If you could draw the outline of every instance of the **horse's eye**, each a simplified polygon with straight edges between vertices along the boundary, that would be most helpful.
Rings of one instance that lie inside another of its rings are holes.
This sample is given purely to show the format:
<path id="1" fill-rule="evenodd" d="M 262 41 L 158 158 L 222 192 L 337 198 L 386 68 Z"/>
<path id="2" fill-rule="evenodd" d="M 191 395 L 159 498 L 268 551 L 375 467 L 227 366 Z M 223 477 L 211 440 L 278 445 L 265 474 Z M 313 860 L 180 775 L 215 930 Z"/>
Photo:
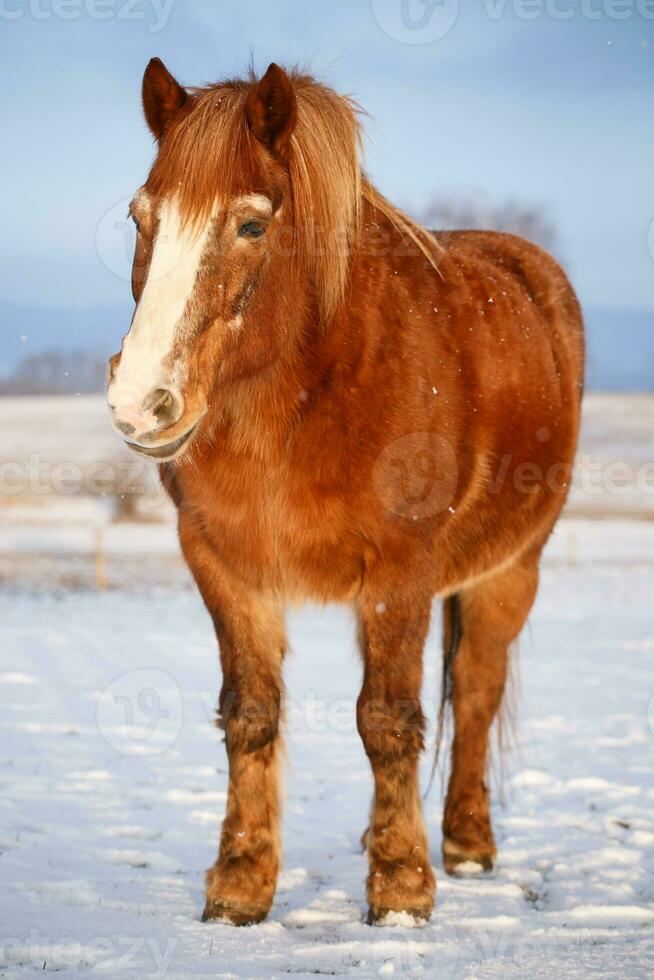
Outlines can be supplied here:
<path id="1" fill-rule="evenodd" d="M 262 236 L 265 232 L 266 228 L 263 223 L 256 221 L 250 221 L 239 227 L 238 234 L 239 237 L 258 238 Z"/>

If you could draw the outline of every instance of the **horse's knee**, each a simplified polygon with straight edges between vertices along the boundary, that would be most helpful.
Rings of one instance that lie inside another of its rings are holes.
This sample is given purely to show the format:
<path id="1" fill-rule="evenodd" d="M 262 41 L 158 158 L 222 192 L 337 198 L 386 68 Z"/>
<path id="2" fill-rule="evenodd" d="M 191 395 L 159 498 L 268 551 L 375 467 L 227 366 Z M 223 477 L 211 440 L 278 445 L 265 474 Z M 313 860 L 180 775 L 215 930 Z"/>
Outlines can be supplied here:
<path id="1" fill-rule="evenodd" d="M 225 739 L 228 753 L 248 753 L 264 748 L 275 741 L 279 732 L 281 692 L 273 689 L 259 699 L 233 689 L 222 690 L 220 698 L 218 723 L 225 733 Z"/>
<path id="2" fill-rule="evenodd" d="M 386 701 L 369 700 L 363 695 L 357 703 L 357 726 L 367 755 L 371 762 L 388 762 L 405 758 L 417 757 L 424 747 L 423 735 L 425 726 L 425 719 L 419 702 L 413 699 L 391 703 Z"/>

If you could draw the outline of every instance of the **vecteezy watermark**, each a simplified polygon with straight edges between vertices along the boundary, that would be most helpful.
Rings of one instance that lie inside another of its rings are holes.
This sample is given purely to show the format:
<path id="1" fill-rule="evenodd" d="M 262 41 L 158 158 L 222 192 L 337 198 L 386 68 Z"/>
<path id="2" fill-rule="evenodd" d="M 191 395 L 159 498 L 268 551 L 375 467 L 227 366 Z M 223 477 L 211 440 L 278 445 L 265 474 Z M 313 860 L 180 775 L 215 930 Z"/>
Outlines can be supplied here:
<path id="1" fill-rule="evenodd" d="M 97 936 L 86 939 L 82 942 L 71 936 L 51 937 L 33 928 L 25 938 L 6 936 L 0 937 L 0 960 L 3 964 L 25 968 L 30 968 L 30 972 L 75 970 L 95 967 L 104 976 L 122 975 L 124 971 L 134 970 L 137 976 L 166 977 L 178 944 L 178 938 L 169 938 L 164 946 L 154 936 Z"/>
<path id="2" fill-rule="evenodd" d="M 475 964 L 478 973 L 486 965 L 502 961 L 507 971 L 512 968 L 523 976 L 532 976 L 535 968 L 547 964 L 558 965 L 560 975 L 589 975 L 600 966 L 609 965 L 618 976 L 620 948 L 610 949 L 588 928 L 570 928 L 570 934 L 554 941 L 534 924 L 532 928 L 514 925 L 484 928 L 475 919 L 475 924 L 467 923 L 464 916 L 454 923 L 452 915 L 437 909 L 431 917 L 429 938 L 422 939 L 420 928 L 403 926 L 402 915 L 391 916 L 393 930 L 385 942 L 372 944 L 369 954 L 370 975 L 415 978 L 437 977 L 444 980 L 461 975 L 463 964 Z"/>
<path id="3" fill-rule="evenodd" d="M 154 278 L 147 249 L 137 251 L 137 231 L 129 212 L 131 198 L 123 198 L 108 209 L 98 223 L 95 239 L 96 251 L 103 265 L 117 277 L 129 281 L 133 274 L 147 274 L 150 281 Z M 361 254 L 371 259 L 391 256 L 399 258 L 418 257 L 423 254 L 415 241 L 405 234 L 398 235 L 383 226 L 370 222 L 362 231 L 359 246 Z M 347 225 L 324 226 L 314 222 L 307 226 L 307 238 L 302 247 L 305 254 L 312 257 L 333 256 L 349 257 L 351 250 L 351 228 Z M 268 237 L 268 247 L 274 255 L 288 259 L 299 256 L 297 230 L 292 223 L 282 223 L 280 219 L 276 222 L 275 235 Z M 177 249 L 159 250 L 156 275 L 157 279 L 164 279 L 181 259 L 181 254 Z M 435 244 L 430 236 L 425 234 L 424 245 Z M 155 244 L 162 244 L 164 239 L 158 234 Z"/>
<path id="4" fill-rule="evenodd" d="M 458 467 L 455 449 L 447 439 L 432 432 L 418 432 L 403 436 L 389 444 L 378 456 L 372 471 L 372 487 L 388 512 L 416 521 L 430 518 L 447 510 L 452 515 L 456 514 L 456 500 L 458 485 Z M 637 495 L 648 510 L 654 498 L 654 460 L 636 464 L 619 460 L 595 459 L 588 454 L 579 454 L 573 463 L 555 461 L 543 466 L 539 460 L 516 460 L 512 454 L 506 454 L 484 468 L 486 494 L 496 496 L 510 487 L 517 494 L 530 496 L 543 491 L 564 496 L 574 487 L 577 503 L 593 500 L 596 508 L 598 498 L 609 498 Z M 538 442 L 547 442 L 552 434 L 544 426 L 536 432 Z M 434 397 L 439 397 L 439 389 L 435 384 L 431 390 Z"/>
<path id="5" fill-rule="evenodd" d="M 145 250 L 137 250 L 137 231 L 129 212 L 131 198 L 124 198 L 109 209 L 100 220 L 96 233 L 96 251 L 105 267 L 119 278 L 129 281 L 135 273 L 137 277 L 141 271 L 139 265 L 143 263 L 143 272 L 148 271 L 148 277 L 151 281 L 154 276 L 151 266 L 147 271 L 149 260 Z M 163 279 L 172 271 L 180 256 L 175 249 L 160 250 L 156 278 Z M 165 243 L 165 236 L 158 236 L 157 244 Z"/>
<path id="6" fill-rule="evenodd" d="M 430 936 L 423 938 L 421 923 L 404 913 L 391 913 L 382 924 L 392 925 L 392 931 L 388 932 L 383 941 L 370 943 L 366 955 L 366 975 L 371 976 L 401 978 L 408 980 L 424 980 L 429 977 L 435 977 L 439 980 L 451 980 L 462 973 L 460 964 L 462 951 L 460 930 L 455 923 L 441 915 L 438 909 L 432 914 Z"/>
<path id="7" fill-rule="evenodd" d="M 447 509 L 452 503 L 456 492 L 458 479 L 458 466 L 454 449 L 449 441 L 432 432 L 427 431 L 408 434 L 396 440 L 384 449 L 377 459 L 373 469 L 372 478 L 374 489 L 388 511 L 403 517 L 418 520 L 433 516 Z"/>
<path id="8" fill-rule="evenodd" d="M 82 17 L 100 21 L 114 19 L 122 21 L 146 21 L 149 33 L 158 33 L 164 29 L 168 21 L 175 0 L 0 0 L 0 20 L 15 21 L 26 17 L 38 21 L 59 20 L 68 22 L 77 20 Z"/>
<path id="9" fill-rule="evenodd" d="M 78 495 L 139 498 L 151 506 L 166 500 L 159 481 L 156 463 L 133 455 L 118 455 L 115 459 L 97 460 L 83 465 L 73 460 L 54 460 L 32 452 L 25 459 L 0 461 L 0 502 L 27 496 L 45 497 L 49 495 L 70 497 Z M 372 469 L 372 487 L 390 512 L 416 520 L 426 518 L 451 508 L 457 491 L 458 468 L 454 447 L 445 439 L 432 432 L 419 432 L 400 437 L 381 452 Z M 542 486 L 555 493 L 567 493 L 571 483 L 580 499 L 637 495 L 648 500 L 654 499 L 654 460 L 637 464 L 621 460 L 598 459 L 587 453 L 577 455 L 574 466 L 556 463 L 544 468 L 536 461 L 515 462 L 510 454 L 500 457 L 486 473 L 488 494 L 497 495 L 509 483 L 517 493 L 532 495 Z M 439 397 L 439 389 L 432 386 L 432 397 Z"/>
<path id="10" fill-rule="evenodd" d="M 108 270 L 120 278 L 129 281 L 132 273 L 132 266 L 136 241 L 136 228 L 128 213 L 130 198 L 125 198 L 110 208 L 101 219 L 96 232 L 96 249 L 101 261 Z"/>
<path id="11" fill-rule="evenodd" d="M 481 12 L 490 20 L 497 21 L 509 15 L 525 21 L 546 18 L 563 21 L 578 17 L 591 21 L 606 19 L 620 21 L 638 17 L 648 20 L 654 20 L 654 0 L 484 0 L 480 6 Z M 424 45 L 440 40 L 448 34 L 455 24 L 459 8 L 458 0 L 371 0 L 373 14 L 378 24 L 387 36 L 401 43 L 415 45 Z"/>
<path id="12" fill-rule="evenodd" d="M 371 0 L 372 9 L 376 21 L 387 36 L 401 43 L 413 45 L 422 45 L 432 43 L 441 39 L 451 30 L 457 18 L 459 6 L 458 0 Z"/>
<path id="13" fill-rule="evenodd" d="M 163 670 L 152 668 L 137 668 L 116 678 L 98 695 L 96 703 L 96 722 L 100 732 L 109 745 L 118 752 L 132 756 L 152 756 L 170 748 L 178 738 L 186 718 L 181 689 L 176 679 Z M 400 699 L 385 701 L 371 700 L 359 711 L 357 697 L 331 700 L 320 696 L 316 691 L 306 690 L 294 698 L 284 696 L 280 704 L 284 734 L 347 734 L 358 731 L 373 733 L 396 732 L 400 724 L 403 732 L 415 732 L 434 728 L 441 701 L 427 697 L 420 700 Z M 268 721 L 277 711 L 277 704 L 268 699 L 233 696 L 223 700 L 220 713 L 221 727 L 226 728 L 233 717 L 255 725 Z M 209 726 L 216 724 L 216 691 L 195 689 L 189 697 L 195 703 L 189 706 L 189 718 L 198 710 Z"/>
<path id="14" fill-rule="evenodd" d="M 163 670 L 143 668 L 130 671 L 113 680 L 99 695 L 96 704 L 96 720 L 99 730 L 109 745 L 119 752 L 136 756 L 153 755 L 163 751 L 173 745 L 180 733 L 183 722 L 183 704 L 181 690 L 175 679 Z"/>
<path id="15" fill-rule="evenodd" d="M 57 460 L 43 459 L 38 453 L 31 453 L 25 461 L 0 461 L 0 499 L 27 496 L 75 496 L 81 494 L 106 497 L 134 495 L 154 500 L 160 498 L 160 489 L 149 461 L 128 457 L 121 457 L 115 460 L 97 460 L 85 465 L 69 460 Z"/>
<path id="16" fill-rule="evenodd" d="M 483 5 L 486 15 L 494 21 L 509 13 L 522 20 L 535 20 L 546 17 L 556 20 L 568 20 L 577 17 L 592 21 L 606 19 L 619 21 L 638 16 L 650 20 L 654 19 L 654 0 L 483 0 Z"/>

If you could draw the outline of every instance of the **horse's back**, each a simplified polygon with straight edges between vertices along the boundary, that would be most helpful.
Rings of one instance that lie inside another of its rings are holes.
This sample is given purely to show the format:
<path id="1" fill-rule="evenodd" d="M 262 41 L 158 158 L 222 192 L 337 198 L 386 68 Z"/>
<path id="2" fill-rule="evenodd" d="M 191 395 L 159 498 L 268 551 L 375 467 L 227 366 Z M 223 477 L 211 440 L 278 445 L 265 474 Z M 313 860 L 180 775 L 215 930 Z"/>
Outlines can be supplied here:
<path id="1" fill-rule="evenodd" d="M 582 313 L 577 297 L 564 271 L 550 253 L 527 239 L 508 233 L 482 230 L 433 232 L 443 249 L 448 261 L 457 266 L 468 280 L 480 278 L 490 283 L 512 281 L 530 305 L 540 313 L 544 327 L 549 333 L 553 350 L 558 361 L 564 368 L 563 374 L 570 381 L 579 402 L 583 388 L 585 347 Z"/>

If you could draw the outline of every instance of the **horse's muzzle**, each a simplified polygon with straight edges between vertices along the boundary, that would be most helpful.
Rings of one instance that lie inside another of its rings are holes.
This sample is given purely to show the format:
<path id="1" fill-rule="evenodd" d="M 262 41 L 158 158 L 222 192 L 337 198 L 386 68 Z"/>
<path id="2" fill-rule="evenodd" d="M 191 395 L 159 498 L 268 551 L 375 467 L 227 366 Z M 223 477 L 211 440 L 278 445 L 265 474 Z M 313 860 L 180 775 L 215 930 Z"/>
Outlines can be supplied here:
<path id="1" fill-rule="evenodd" d="M 201 421 L 201 417 L 185 432 L 180 436 L 165 444 L 144 445 L 125 439 L 126 443 L 130 449 L 139 454 L 159 462 L 164 462 L 172 460 L 183 453 L 190 445 Z"/>
<path id="2" fill-rule="evenodd" d="M 148 390 L 144 398 L 139 392 L 139 386 L 122 379 L 117 371 L 121 355 L 117 355 L 109 362 L 107 399 L 113 426 L 132 450 L 141 455 L 162 462 L 168 461 L 180 455 L 189 445 L 196 432 L 204 412 L 197 415 L 191 425 L 185 417 L 185 403 L 181 392 L 174 384 L 163 381 Z"/>

